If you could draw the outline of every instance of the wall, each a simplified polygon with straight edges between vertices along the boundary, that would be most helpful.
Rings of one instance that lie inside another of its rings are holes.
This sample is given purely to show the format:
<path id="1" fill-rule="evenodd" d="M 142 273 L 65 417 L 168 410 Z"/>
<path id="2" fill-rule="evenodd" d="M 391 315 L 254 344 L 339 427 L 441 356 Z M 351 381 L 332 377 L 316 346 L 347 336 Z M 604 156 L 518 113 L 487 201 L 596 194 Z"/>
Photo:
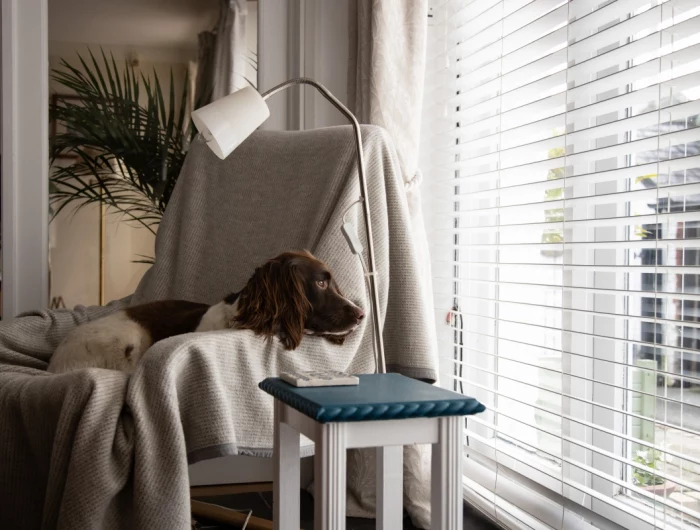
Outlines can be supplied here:
<path id="1" fill-rule="evenodd" d="M 247 3 L 246 33 L 246 37 L 249 57 L 250 56 L 252 60 L 258 58 L 258 1 Z M 254 67 L 251 62 L 246 62 L 245 75 L 249 82 L 258 87 L 257 72 L 257 67 Z"/>
<path id="2" fill-rule="evenodd" d="M 290 70 L 288 57 L 289 35 L 288 17 L 290 16 L 290 6 L 294 5 L 296 0 L 260 0 L 258 8 L 259 24 L 260 31 L 258 37 L 258 54 L 259 58 L 258 75 L 259 91 L 265 91 L 288 79 Z M 263 125 L 262 129 L 273 130 L 285 130 L 289 128 L 289 92 L 269 99 L 270 116 Z"/>
<path id="3" fill-rule="evenodd" d="M 100 258 L 99 248 L 100 228 L 100 205 L 90 204 L 76 211 L 73 207 L 66 208 L 49 225 L 49 254 L 51 273 L 50 296 L 52 300 L 60 296 L 68 308 L 77 304 L 90 305 L 99 303 Z M 116 212 L 108 211 L 105 220 L 104 259 L 104 302 L 125 297 L 134 291 L 148 265 L 133 262 L 143 256 L 154 256 L 154 235 L 146 229 L 132 223 L 124 222 Z M 175 95 L 181 93 L 184 84 L 187 61 L 193 56 L 160 51 L 139 50 L 140 57 L 153 58 L 157 61 L 141 60 L 136 70 L 149 77 L 154 70 L 163 85 L 164 94 L 168 94 L 171 68 L 173 73 Z M 74 66 L 78 64 L 77 53 L 86 56 L 88 47 L 84 44 L 50 43 L 50 69 L 60 68 L 60 58 L 64 58 Z M 124 60 L 128 49 L 121 47 L 103 47 L 107 55 L 113 54 L 118 65 Z M 67 94 L 66 90 L 51 79 L 49 88 L 51 93 Z M 93 45 L 90 49 L 99 50 L 99 45 Z"/>
<path id="4" fill-rule="evenodd" d="M 347 86 L 349 49 L 348 20 L 349 0 L 337 0 L 330 2 L 319 0 L 305 0 L 305 55 L 304 64 L 308 75 L 322 84 L 342 102 L 347 105 Z M 314 90 L 310 89 L 306 91 L 305 107 L 306 113 L 304 128 L 324 127 L 338 125 L 347 125 L 347 120 L 335 108 Z"/>
<path id="5" fill-rule="evenodd" d="M 262 92 L 290 78 L 303 76 L 310 77 L 324 85 L 343 103 L 347 103 L 348 25 L 349 0 L 260 0 L 259 71 L 259 87 Z M 297 87 L 269 99 L 271 115 L 262 128 L 269 130 L 295 130 L 346 124 L 346 119 L 312 88 L 305 87 L 301 93 Z"/>

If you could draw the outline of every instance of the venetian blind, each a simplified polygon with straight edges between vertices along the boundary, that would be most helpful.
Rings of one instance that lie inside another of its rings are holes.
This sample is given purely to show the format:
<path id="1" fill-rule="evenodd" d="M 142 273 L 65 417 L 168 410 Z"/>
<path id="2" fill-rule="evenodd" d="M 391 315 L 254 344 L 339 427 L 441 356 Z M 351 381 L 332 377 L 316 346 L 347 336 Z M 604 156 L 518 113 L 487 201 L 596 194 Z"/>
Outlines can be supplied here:
<path id="1" fill-rule="evenodd" d="M 489 410 L 465 421 L 465 494 L 469 500 L 512 528 L 697 528 L 700 524 L 700 133 L 700 2 L 696 0 L 436 0 L 431 6 L 421 159 L 425 177 L 441 363 L 441 384 L 480 399 Z"/>

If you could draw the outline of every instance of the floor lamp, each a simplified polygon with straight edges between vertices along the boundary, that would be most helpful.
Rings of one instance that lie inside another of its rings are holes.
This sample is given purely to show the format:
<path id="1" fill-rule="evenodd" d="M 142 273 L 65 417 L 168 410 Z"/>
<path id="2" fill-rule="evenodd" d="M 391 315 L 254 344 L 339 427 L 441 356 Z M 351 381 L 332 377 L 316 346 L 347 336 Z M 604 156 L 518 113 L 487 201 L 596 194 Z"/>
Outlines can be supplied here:
<path id="1" fill-rule="evenodd" d="M 357 119 L 347 108 L 322 85 L 311 79 L 302 77 L 286 81 L 261 94 L 250 85 L 193 112 L 192 118 L 195 125 L 213 152 L 223 160 L 269 117 L 270 111 L 265 101 L 274 94 L 296 85 L 310 85 L 320 92 L 325 98 L 351 122 L 353 129 L 357 155 L 358 173 L 360 184 L 360 201 L 363 211 L 367 245 L 367 264 L 368 293 L 371 305 L 376 370 L 379 374 L 387 372 L 381 331 L 374 251 L 361 133 Z M 353 226 L 345 223 L 342 230 L 354 254 L 360 254 L 363 250 Z"/>

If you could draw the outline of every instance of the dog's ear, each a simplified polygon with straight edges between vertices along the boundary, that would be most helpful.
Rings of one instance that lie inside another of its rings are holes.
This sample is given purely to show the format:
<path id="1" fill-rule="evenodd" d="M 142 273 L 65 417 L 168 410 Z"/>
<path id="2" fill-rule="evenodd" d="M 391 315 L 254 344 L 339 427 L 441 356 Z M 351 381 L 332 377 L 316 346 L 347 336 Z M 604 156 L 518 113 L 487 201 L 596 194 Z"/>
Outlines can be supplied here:
<path id="1" fill-rule="evenodd" d="M 253 275 L 241 292 L 238 302 L 238 313 L 236 317 L 237 327 L 244 329 L 251 329 L 257 334 L 261 334 L 269 337 L 275 334 L 274 323 L 279 310 L 279 295 L 276 291 L 280 281 L 275 281 L 274 277 L 278 275 L 279 264 L 269 261 L 260 267 L 256 268 Z"/>
<path id="2" fill-rule="evenodd" d="M 306 296 L 303 276 L 292 260 L 271 260 L 257 269 L 241 293 L 239 301 L 238 314 L 236 319 L 239 328 L 252 330 L 256 333 L 271 337 L 278 334 L 286 349 L 291 350 L 297 348 L 303 338 L 306 316 L 310 309 L 310 304 Z"/>
<path id="3" fill-rule="evenodd" d="M 306 295 L 305 279 L 294 260 L 286 260 L 282 265 L 283 290 L 285 299 L 279 320 L 280 330 L 280 338 L 287 350 L 292 350 L 298 347 L 303 337 L 306 319 L 311 309 L 311 305 Z"/>

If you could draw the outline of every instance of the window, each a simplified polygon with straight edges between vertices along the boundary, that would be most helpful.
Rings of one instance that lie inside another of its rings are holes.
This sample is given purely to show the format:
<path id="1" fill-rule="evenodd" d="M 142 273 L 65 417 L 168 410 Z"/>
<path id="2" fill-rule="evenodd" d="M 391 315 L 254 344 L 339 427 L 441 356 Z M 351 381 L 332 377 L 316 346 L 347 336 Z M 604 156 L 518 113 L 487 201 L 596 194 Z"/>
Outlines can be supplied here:
<path id="1" fill-rule="evenodd" d="M 488 412 L 466 420 L 465 496 L 512 528 L 665 528 L 700 528 L 700 2 L 694 0 L 437 0 L 431 4 L 421 159 L 425 176 L 442 384 L 482 400 Z"/>

